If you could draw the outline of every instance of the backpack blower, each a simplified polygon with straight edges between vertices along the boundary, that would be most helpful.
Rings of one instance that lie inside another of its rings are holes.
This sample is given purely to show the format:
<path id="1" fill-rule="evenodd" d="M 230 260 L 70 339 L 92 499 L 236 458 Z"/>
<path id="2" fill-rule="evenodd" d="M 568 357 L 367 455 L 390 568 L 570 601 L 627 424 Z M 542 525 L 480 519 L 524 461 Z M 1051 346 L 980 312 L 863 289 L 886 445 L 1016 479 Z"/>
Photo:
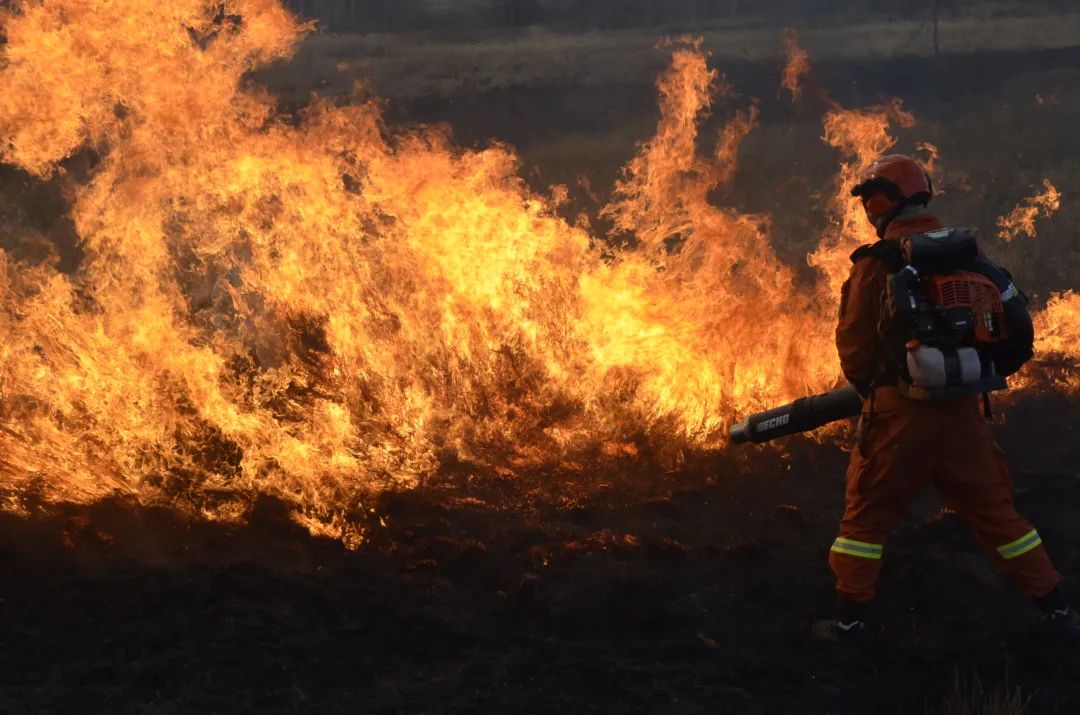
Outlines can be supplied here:
<path id="1" fill-rule="evenodd" d="M 944 229 L 899 240 L 884 240 L 855 252 L 853 262 L 872 255 L 890 265 L 878 334 L 887 380 L 876 385 L 893 384 L 902 396 L 915 400 L 940 401 L 982 394 L 988 405 L 988 393 L 1007 389 L 1006 377 L 1018 371 L 1033 355 L 1034 332 L 1026 298 L 1014 285 L 1008 273 L 982 256 L 973 235 L 962 230 Z M 807 398 L 755 415 L 730 429 L 732 443 L 758 443 L 815 429 L 832 422 L 858 416 L 864 402 L 854 386 Z"/>

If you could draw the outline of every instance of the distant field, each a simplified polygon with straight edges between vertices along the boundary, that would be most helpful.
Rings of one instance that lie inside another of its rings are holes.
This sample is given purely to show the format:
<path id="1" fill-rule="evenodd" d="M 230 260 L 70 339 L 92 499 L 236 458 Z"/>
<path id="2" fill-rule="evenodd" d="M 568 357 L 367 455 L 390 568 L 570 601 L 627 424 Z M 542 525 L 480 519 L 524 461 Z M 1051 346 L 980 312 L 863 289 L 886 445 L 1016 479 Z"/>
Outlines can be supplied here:
<path id="1" fill-rule="evenodd" d="M 616 83 L 653 75 L 663 64 L 664 54 L 652 50 L 664 29 L 648 29 L 579 34 L 558 34 L 542 30 L 450 40 L 424 35 L 313 35 L 302 45 L 294 61 L 262 73 L 262 77 L 286 98 L 303 99 L 313 87 L 321 87 L 327 91 L 347 91 L 357 79 L 371 85 L 380 93 L 394 98 L 447 97 L 516 87 L 557 84 L 590 85 Z M 1080 44 L 1080 15 L 998 18 L 973 17 L 941 21 L 938 40 L 943 53 L 955 55 L 989 51 L 1062 48 Z M 925 22 L 879 22 L 854 26 L 799 29 L 802 45 L 818 60 L 877 60 L 907 56 L 926 57 L 934 55 L 932 24 Z M 765 61 L 779 57 L 781 51 L 778 27 L 703 27 L 695 31 L 718 61 Z"/>
<path id="2" fill-rule="evenodd" d="M 720 105 L 701 136 L 707 141 L 734 108 L 760 102 L 760 124 L 745 141 L 735 184 L 715 199 L 721 204 L 772 217 L 774 245 L 792 265 L 805 267 L 804 255 L 829 228 L 823 207 L 841 157 L 821 140 L 823 114 L 836 104 L 851 108 L 866 107 L 896 96 L 919 119 L 913 129 L 896 131 L 898 151 L 913 152 L 919 142 L 930 141 L 940 148 L 944 193 L 937 205 L 951 223 L 980 228 L 993 255 L 1008 264 L 1040 300 L 1053 291 L 1073 287 L 1080 268 L 1080 203 L 1080 147 L 1075 118 L 1080 115 L 1080 16 L 1057 16 L 961 19 L 941 22 L 939 41 L 943 56 L 935 59 L 931 24 L 907 22 L 797 29 L 814 66 L 803 103 L 795 106 L 779 89 L 783 52 L 779 27 L 702 27 L 700 33 L 714 61 L 740 94 Z M 314 35 L 306 41 L 293 61 L 262 71 L 257 78 L 287 102 L 305 102 L 313 90 L 323 94 L 346 93 L 356 81 L 387 101 L 390 123 L 440 123 L 464 146 L 484 146 L 496 140 L 514 145 L 523 163 L 521 174 L 538 192 L 558 183 L 570 187 L 569 218 L 581 210 L 594 217 L 607 200 L 619 170 L 656 128 L 656 78 L 666 65 L 671 52 L 655 48 L 664 30 L 565 34 L 536 30 L 521 34 L 478 33 L 471 41 L 416 35 Z M 1038 190 L 1047 177 L 1063 192 L 1062 207 L 1052 219 L 1039 222 L 1040 237 L 1006 242 L 995 240 L 996 219 Z"/>

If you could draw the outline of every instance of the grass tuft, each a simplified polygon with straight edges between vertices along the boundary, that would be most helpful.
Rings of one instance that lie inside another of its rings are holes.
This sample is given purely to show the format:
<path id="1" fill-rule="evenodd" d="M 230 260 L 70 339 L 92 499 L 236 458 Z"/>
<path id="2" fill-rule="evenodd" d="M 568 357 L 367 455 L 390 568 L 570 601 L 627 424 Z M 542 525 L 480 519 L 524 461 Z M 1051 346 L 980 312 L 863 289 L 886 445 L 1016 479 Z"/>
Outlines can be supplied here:
<path id="1" fill-rule="evenodd" d="M 969 679 L 963 679 L 958 670 L 955 674 L 952 691 L 946 695 L 940 710 L 941 715 L 1027 715 L 1029 711 L 1030 697 L 1024 695 L 1020 688 L 1010 688 L 1008 672 L 1001 687 L 992 691 L 988 690 L 977 673 Z"/>

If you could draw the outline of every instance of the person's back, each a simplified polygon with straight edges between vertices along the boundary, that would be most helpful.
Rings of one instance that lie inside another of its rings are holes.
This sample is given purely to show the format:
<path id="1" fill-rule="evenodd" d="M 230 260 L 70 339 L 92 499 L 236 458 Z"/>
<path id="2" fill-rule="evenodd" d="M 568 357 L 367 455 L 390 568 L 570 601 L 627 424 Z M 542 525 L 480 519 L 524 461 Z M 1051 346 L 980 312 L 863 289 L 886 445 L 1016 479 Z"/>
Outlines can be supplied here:
<path id="1" fill-rule="evenodd" d="M 839 534 L 830 551 L 830 564 L 837 580 L 837 617 L 818 623 L 818 634 L 831 638 L 865 631 L 868 607 L 875 597 L 886 536 L 905 515 L 921 488 L 929 481 L 978 537 L 983 548 L 1023 591 L 1035 599 L 1048 622 L 1075 629 L 1077 618 L 1059 593 L 1061 577 L 1054 568 L 1034 527 L 1014 511 L 1012 474 L 984 416 L 982 398 L 959 387 L 951 399 L 913 399 L 912 378 L 890 343 L 888 307 L 889 280 L 904 264 L 901 245 L 915 237 L 947 234 L 941 222 L 927 210 L 934 191 L 927 173 L 907 156 L 886 156 L 875 162 L 855 191 L 882 241 L 855 251 L 850 278 L 844 285 L 836 341 L 844 374 L 865 398 L 858 437 L 847 474 L 846 507 Z M 1030 317 L 1027 324 L 1014 326 L 1020 344 L 1003 345 L 1000 361 L 1014 372 L 1030 355 Z M 980 258 L 1001 289 L 1001 304 L 1012 301 L 1014 322 L 1023 323 L 1027 303 L 1002 271 Z M 994 363 L 991 359 L 972 380 L 974 389 L 989 375 Z M 944 363 L 956 374 L 957 350 L 945 350 Z M 910 340 L 907 349 L 919 350 L 919 340 Z"/>

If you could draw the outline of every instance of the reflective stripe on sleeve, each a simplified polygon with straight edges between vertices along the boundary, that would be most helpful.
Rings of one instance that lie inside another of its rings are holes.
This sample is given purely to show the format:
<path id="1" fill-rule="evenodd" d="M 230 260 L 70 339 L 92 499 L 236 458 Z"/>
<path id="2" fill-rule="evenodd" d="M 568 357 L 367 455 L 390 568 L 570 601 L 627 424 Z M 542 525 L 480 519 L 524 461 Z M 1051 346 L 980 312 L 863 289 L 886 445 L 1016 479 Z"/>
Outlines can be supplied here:
<path id="1" fill-rule="evenodd" d="M 998 547 L 998 551 L 1002 558 L 1008 560 L 1016 558 L 1025 554 L 1033 550 L 1042 544 L 1041 538 L 1036 530 L 1033 530 L 1019 539 L 1008 544 Z"/>
<path id="2" fill-rule="evenodd" d="M 1007 302 L 1020 294 L 1014 283 L 1010 283 L 1007 289 L 1001 294 L 1001 298 L 1002 302 Z"/>
<path id="3" fill-rule="evenodd" d="M 856 557 L 877 560 L 882 559 L 883 548 L 883 544 L 875 544 L 843 538 L 837 538 L 831 548 L 831 551 Z"/>

